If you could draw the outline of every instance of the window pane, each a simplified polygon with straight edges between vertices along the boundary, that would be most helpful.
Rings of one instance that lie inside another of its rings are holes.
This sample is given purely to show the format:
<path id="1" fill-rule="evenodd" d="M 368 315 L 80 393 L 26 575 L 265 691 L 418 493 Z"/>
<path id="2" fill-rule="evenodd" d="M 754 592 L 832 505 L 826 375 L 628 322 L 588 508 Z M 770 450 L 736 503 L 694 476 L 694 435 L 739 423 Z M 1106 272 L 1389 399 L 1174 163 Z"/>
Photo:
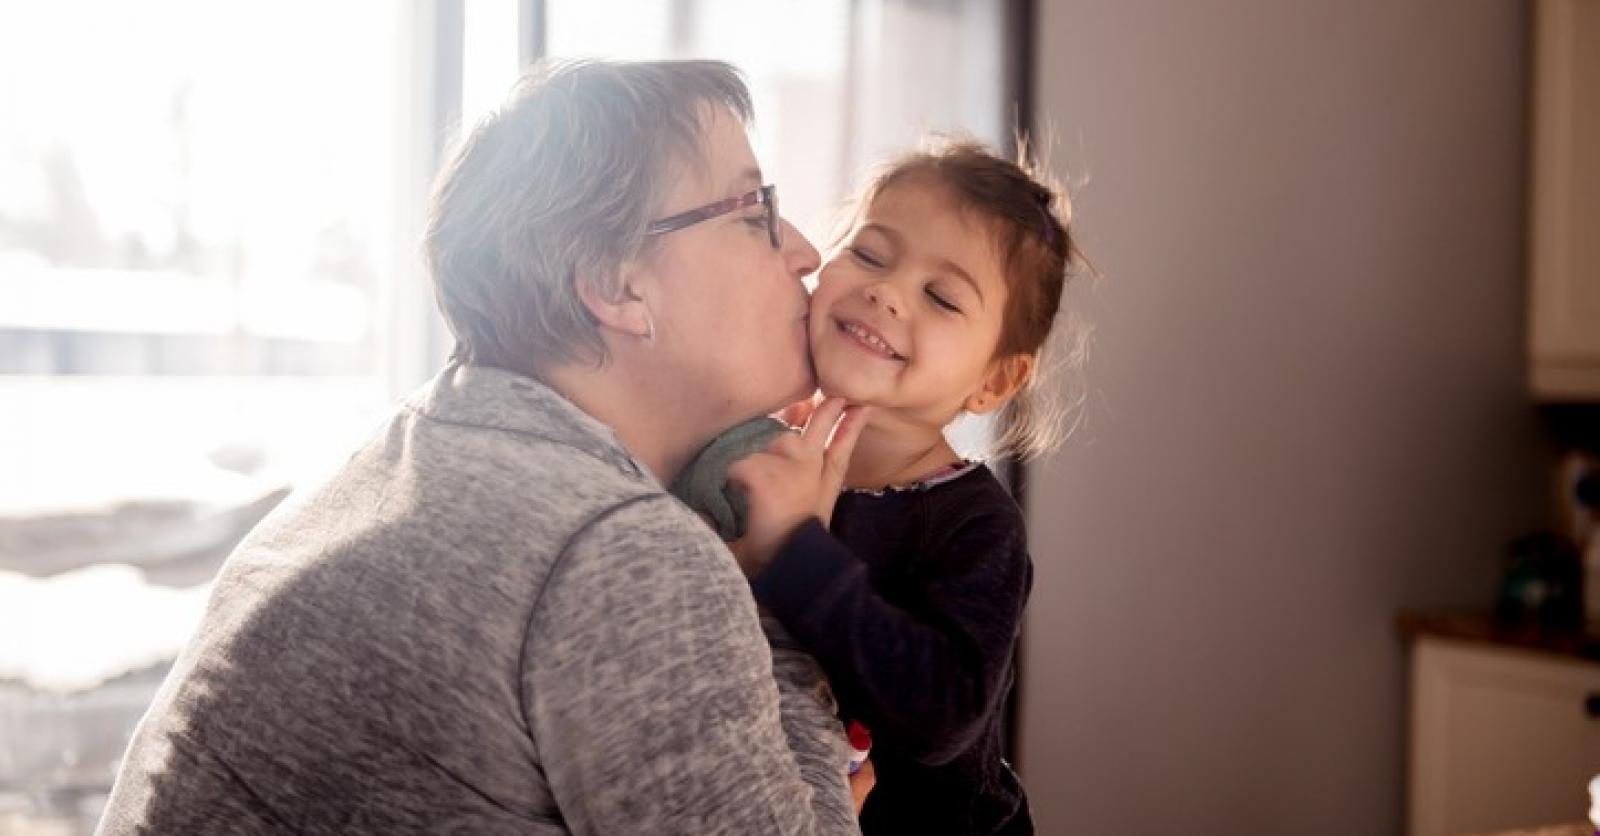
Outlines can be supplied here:
<path id="1" fill-rule="evenodd" d="M 464 5 L 464 34 L 461 126 L 469 128 L 504 100 L 519 71 L 519 39 L 516 32 L 521 25 L 519 0 L 469 0 Z"/>
<path id="2" fill-rule="evenodd" d="M 0 608 L 0 833 L 89 833 L 130 732 L 200 612 L 212 572 L 237 539 L 308 475 L 337 463 L 372 428 L 395 394 L 386 377 L 396 279 L 415 258 L 414 222 L 400 216 L 425 137 L 416 137 L 412 64 L 419 59 L 410 5 L 374 0 L 219 3 L 194 0 L 56 0 L 0 4 L 0 285 Z"/>
<path id="3" fill-rule="evenodd" d="M 0 13 L 0 73 L 11 80 L 0 99 L 0 179 L 14 186 L 0 192 L 0 336 L 5 347 L 0 374 L 367 374 L 375 367 L 375 284 L 388 265 L 395 162 L 393 155 L 392 5 L 379 2 L 324 4 L 305 1 L 242 5 L 164 0 L 135 4 L 87 0 L 9 5 Z"/>

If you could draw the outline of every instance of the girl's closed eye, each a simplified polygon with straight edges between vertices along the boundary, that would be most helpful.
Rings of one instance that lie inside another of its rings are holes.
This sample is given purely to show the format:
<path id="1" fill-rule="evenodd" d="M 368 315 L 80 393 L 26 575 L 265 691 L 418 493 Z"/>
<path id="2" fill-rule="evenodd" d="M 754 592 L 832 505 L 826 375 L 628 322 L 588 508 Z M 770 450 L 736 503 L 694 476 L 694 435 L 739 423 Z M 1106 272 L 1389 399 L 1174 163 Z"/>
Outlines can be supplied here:
<path id="1" fill-rule="evenodd" d="M 884 266 L 883 261 L 869 251 L 862 247 L 858 246 L 851 246 L 849 250 L 853 257 L 867 267 L 876 269 Z"/>
<path id="2" fill-rule="evenodd" d="M 938 306 L 950 312 L 957 313 L 962 312 L 959 306 L 939 293 L 931 284 L 926 290 L 927 296 Z"/>

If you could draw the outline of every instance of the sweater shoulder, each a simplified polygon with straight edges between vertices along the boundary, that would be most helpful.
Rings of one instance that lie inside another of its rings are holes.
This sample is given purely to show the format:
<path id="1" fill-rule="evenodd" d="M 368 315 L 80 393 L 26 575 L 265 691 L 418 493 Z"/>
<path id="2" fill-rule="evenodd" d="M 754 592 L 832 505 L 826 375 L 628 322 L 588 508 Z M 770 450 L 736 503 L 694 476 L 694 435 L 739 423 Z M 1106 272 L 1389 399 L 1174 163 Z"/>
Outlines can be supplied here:
<path id="1" fill-rule="evenodd" d="M 981 465 L 958 478 L 937 485 L 923 492 L 919 497 L 927 524 L 932 529 L 951 531 L 971 527 L 1024 530 L 1024 513 L 1005 487 L 986 465 Z"/>

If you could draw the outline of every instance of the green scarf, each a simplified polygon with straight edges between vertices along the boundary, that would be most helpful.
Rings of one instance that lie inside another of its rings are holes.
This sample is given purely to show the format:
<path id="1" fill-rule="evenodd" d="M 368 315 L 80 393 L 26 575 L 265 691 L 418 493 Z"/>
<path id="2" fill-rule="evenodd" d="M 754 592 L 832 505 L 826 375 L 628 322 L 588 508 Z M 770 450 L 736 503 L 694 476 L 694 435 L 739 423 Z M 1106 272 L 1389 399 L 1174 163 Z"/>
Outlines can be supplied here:
<path id="1" fill-rule="evenodd" d="M 728 543 L 745 535 L 748 502 L 743 490 L 728 482 L 728 470 L 737 461 L 766 448 L 779 433 L 793 430 L 781 421 L 768 417 L 759 417 L 735 426 L 713 439 L 676 477 L 669 490 L 693 510 L 709 518 L 718 535 Z"/>

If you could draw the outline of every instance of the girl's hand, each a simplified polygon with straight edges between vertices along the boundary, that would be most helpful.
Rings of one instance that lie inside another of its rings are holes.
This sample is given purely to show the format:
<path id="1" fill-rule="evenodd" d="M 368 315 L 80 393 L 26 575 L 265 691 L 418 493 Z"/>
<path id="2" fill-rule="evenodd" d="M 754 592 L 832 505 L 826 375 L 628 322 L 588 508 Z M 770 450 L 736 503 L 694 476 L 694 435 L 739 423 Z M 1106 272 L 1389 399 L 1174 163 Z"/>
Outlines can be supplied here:
<path id="1" fill-rule="evenodd" d="M 748 577 L 754 577 L 770 560 L 777 550 L 804 521 L 816 517 L 826 524 L 841 489 L 851 453 L 866 421 L 865 406 L 847 406 L 843 399 L 829 398 L 816 408 L 800 434 L 782 433 L 767 448 L 736 463 L 729 470 L 729 481 L 745 490 L 749 504 L 746 535 L 731 547 Z"/>
<path id="2" fill-rule="evenodd" d="M 803 427 L 817 408 L 823 399 L 822 393 L 818 390 L 810 396 L 794 403 L 776 413 L 777 418 L 794 427 Z"/>
<path id="3" fill-rule="evenodd" d="M 875 785 L 875 770 L 869 757 L 857 772 L 849 777 L 850 788 L 853 799 L 855 812 L 858 820 L 868 795 Z"/>

